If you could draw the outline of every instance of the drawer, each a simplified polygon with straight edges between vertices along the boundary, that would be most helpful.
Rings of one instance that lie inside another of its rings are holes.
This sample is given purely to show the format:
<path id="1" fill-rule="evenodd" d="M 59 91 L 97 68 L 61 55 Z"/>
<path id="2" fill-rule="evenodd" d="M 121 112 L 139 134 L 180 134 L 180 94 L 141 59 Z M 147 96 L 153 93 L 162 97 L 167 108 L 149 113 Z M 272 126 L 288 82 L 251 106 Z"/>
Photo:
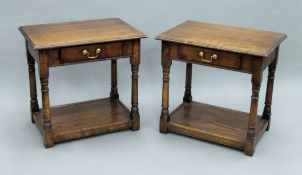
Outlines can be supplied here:
<path id="1" fill-rule="evenodd" d="M 197 47 L 193 46 L 181 45 L 179 47 L 179 58 L 194 62 L 202 63 L 203 64 L 217 66 L 230 68 L 235 69 L 240 69 L 241 63 L 241 55 L 239 54 L 223 51 L 212 49 Z"/>
<path id="2" fill-rule="evenodd" d="M 106 58 L 119 57 L 123 56 L 122 42 L 112 42 L 114 43 L 109 43 L 97 44 L 82 46 L 73 47 L 65 48 L 61 49 L 60 56 L 61 62 L 64 63 L 68 63 L 86 61 L 90 61 L 102 59 Z"/>

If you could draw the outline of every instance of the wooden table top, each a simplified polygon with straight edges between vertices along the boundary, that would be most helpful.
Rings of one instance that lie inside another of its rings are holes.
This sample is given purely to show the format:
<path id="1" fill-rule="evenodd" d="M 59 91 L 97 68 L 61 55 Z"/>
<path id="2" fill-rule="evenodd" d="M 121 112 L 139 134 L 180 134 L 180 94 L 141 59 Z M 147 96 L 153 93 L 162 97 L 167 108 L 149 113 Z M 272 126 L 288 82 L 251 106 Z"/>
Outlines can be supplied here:
<path id="1" fill-rule="evenodd" d="M 100 19 L 94 20 L 78 21 L 58 23 L 45 24 L 35 25 L 21 26 L 19 29 L 22 33 L 28 42 L 32 45 L 34 49 L 45 49 L 78 45 L 86 44 L 107 42 L 111 41 L 126 40 L 133 39 L 146 38 L 147 36 L 125 22 L 118 18 L 112 18 L 108 19 Z"/>
<path id="2" fill-rule="evenodd" d="M 273 32 L 263 31 L 253 29 L 249 29 L 237 27 L 233 27 L 224 25 L 214 24 L 207 23 L 194 21 L 187 21 L 163 33 L 156 37 L 156 39 L 160 40 L 173 42 L 210 48 L 247 54 L 256 56 L 267 57 L 275 48 L 279 46 L 282 41 L 286 38 L 286 34 Z"/>

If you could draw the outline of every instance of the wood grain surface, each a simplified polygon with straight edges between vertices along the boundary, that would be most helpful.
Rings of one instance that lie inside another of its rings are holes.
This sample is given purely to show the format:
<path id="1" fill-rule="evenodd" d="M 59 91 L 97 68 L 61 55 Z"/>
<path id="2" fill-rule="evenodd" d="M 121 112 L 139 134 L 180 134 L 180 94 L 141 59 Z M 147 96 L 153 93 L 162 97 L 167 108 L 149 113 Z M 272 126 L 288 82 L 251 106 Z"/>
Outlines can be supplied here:
<path id="1" fill-rule="evenodd" d="M 125 22 L 118 18 L 111 18 L 109 19 L 103 19 L 80 21 L 67 22 L 59 23 L 45 24 L 35 25 L 21 26 L 19 29 L 22 33 L 28 42 L 32 45 L 34 49 L 45 49 L 61 47 L 80 45 L 84 44 L 99 43 L 111 41 L 115 41 L 124 40 L 144 38 L 147 36 L 134 28 Z"/>
<path id="2" fill-rule="evenodd" d="M 257 56 L 266 57 L 286 38 L 286 35 L 282 33 L 263 31 L 253 29 L 249 29 L 216 24 L 212 24 L 203 22 L 191 21 L 187 21 L 163 33 L 156 37 L 156 39 L 160 40 L 192 45 L 217 49 L 228 51 L 253 55 Z"/>

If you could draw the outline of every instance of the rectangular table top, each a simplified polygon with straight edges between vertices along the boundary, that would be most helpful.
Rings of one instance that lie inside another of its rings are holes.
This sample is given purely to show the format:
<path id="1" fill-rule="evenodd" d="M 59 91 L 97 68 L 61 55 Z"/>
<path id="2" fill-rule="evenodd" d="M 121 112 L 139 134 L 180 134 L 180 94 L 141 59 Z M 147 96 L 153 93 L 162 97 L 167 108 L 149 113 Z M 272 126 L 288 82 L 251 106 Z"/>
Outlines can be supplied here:
<path id="1" fill-rule="evenodd" d="M 96 43 L 108 42 L 113 41 L 135 39 L 144 38 L 147 36 L 125 22 L 118 18 L 111 18 L 109 19 L 98 19 L 94 20 L 78 21 L 58 23 L 45 24 L 35 25 L 21 26 L 19 29 L 22 33 L 28 42 L 32 45 L 34 49 L 45 49 L 62 47 L 78 45 Z"/>
<path id="2" fill-rule="evenodd" d="M 256 56 L 267 57 L 275 48 L 279 46 L 282 41 L 286 38 L 286 34 L 273 32 L 263 31 L 253 29 L 249 29 L 216 24 L 212 24 L 203 22 L 191 21 L 187 21 L 163 33 L 156 37 L 156 39 L 160 40 L 173 42 L 210 48 L 241 53 L 248 54 Z"/>

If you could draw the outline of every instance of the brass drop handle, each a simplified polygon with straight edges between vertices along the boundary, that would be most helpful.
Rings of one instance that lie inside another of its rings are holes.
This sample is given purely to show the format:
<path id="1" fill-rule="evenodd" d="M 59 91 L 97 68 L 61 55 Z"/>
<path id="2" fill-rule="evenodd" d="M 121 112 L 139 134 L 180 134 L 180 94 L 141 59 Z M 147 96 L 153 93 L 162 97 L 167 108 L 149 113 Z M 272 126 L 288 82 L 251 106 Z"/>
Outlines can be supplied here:
<path id="1" fill-rule="evenodd" d="M 82 53 L 85 57 L 86 55 L 88 59 L 94 59 L 98 57 L 101 52 L 101 49 L 99 48 L 97 48 L 95 52 L 96 55 L 94 56 L 89 56 L 90 53 L 86 50 L 86 49 L 82 51 Z"/>
<path id="2" fill-rule="evenodd" d="M 218 57 L 218 55 L 217 54 L 213 54 L 210 58 L 209 60 L 205 59 L 204 58 L 204 54 L 201 50 L 199 53 L 199 57 L 200 56 L 202 61 L 207 63 L 211 63 L 212 61 L 217 59 Z"/>

